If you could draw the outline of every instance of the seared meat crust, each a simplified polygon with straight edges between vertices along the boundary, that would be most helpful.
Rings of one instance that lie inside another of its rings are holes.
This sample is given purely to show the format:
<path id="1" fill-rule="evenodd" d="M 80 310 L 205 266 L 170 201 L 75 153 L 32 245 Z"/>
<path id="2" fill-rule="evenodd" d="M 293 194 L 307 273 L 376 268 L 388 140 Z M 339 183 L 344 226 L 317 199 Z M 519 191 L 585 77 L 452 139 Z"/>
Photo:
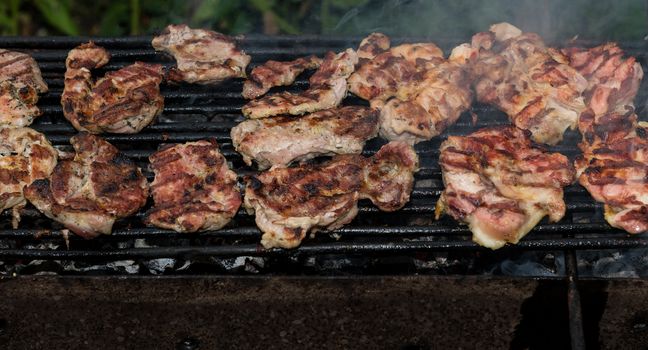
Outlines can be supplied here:
<path id="1" fill-rule="evenodd" d="M 477 98 L 480 102 L 492 104 L 506 113 L 514 125 L 522 129 L 531 131 L 533 141 L 553 145 L 561 141 L 566 129 L 575 129 L 579 114 L 586 109 L 582 94 L 588 86 L 584 77 L 568 64 L 568 59 L 558 51 L 547 47 L 538 35 L 531 33 L 523 33 L 517 28 L 507 23 L 492 25 L 489 32 L 475 34 L 472 41 L 472 51 L 463 46 L 457 56 L 463 58 L 473 58 L 471 69 L 475 84 Z"/>
<path id="2" fill-rule="evenodd" d="M 299 245 L 308 232 L 315 232 L 321 229 L 333 230 L 350 222 L 358 214 L 357 201 L 361 198 L 368 198 L 381 209 L 391 211 L 399 209 L 407 203 L 413 184 L 412 173 L 418 170 L 418 159 L 411 146 L 398 142 L 393 142 L 386 145 L 373 157 L 367 158 L 357 155 L 338 155 L 323 164 L 305 164 L 292 168 L 275 168 L 255 176 L 247 177 L 244 205 L 249 212 L 255 212 L 257 225 L 263 233 L 261 244 L 266 248 L 293 248 Z"/>
<path id="3" fill-rule="evenodd" d="M 172 55 L 177 61 L 177 68 L 170 69 L 168 79 L 172 81 L 184 81 L 189 83 L 206 84 L 217 84 L 227 79 L 245 77 L 245 69 L 252 58 L 237 48 L 233 38 L 213 31 L 198 29 L 192 29 L 183 24 L 167 26 L 162 34 L 152 39 L 152 45 L 156 50 L 166 52 Z"/>
<path id="4" fill-rule="evenodd" d="M 36 105 L 38 99 L 38 94 L 48 92 L 48 87 L 42 78 L 40 70 L 35 60 L 29 55 L 22 53 L 4 49 L 0 49 L 0 127 L 23 127 L 28 126 L 33 122 L 34 118 L 42 114 Z"/>
<path id="5" fill-rule="evenodd" d="M 16 228 L 20 219 L 20 211 L 27 203 L 23 193 L 24 187 L 29 185 L 36 180 L 49 177 L 57 163 L 57 152 L 43 135 L 29 128 L 1 128 L 0 133 L 0 212 L 13 207 L 13 227 Z"/>
<path id="6" fill-rule="evenodd" d="M 93 82 L 90 70 L 101 67 L 109 61 L 109 55 L 106 50 L 89 42 L 70 51 L 66 60 L 65 87 L 62 95 L 61 102 L 65 116 L 77 130 L 93 133 L 136 133 L 152 122 L 155 117 L 163 111 L 163 99 L 159 87 L 164 75 L 162 66 L 136 62 L 117 71 L 107 73 L 103 78 Z"/>
<path id="7" fill-rule="evenodd" d="M 275 166 L 286 166 L 295 161 L 304 161 L 322 155 L 347 154 L 357 154 L 361 152 L 366 140 L 376 137 L 378 130 L 378 112 L 370 108 L 355 106 L 350 106 L 316 112 L 299 118 L 283 116 L 269 118 L 245 120 L 231 130 L 232 142 L 237 152 L 241 153 L 246 164 L 251 165 L 254 159 L 262 170 Z"/>
<path id="8" fill-rule="evenodd" d="M 331 52 L 327 53 L 319 69 L 309 79 L 310 87 L 305 91 L 298 94 L 286 92 L 268 95 L 256 100 L 251 101 L 242 107 L 242 113 L 247 117 L 255 119 L 285 114 L 292 115 L 300 115 L 337 107 L 347 94 L 347 80 L 353 71 L 358 59 L 356 52 L 350 48 L 336 55 Z"/>
<path id="9" fill-rule="evenodd" d="M 152 194 L 155 204 L 148 214 L 146 222 L 165 229 L 172 229 L 178 232 L 191 232 L 217 230 L 226 225 L 237 212 L 241 203 L 241 198 L 237 183 L 237 176 L 228 166 L 226 159 L 219 151 L 218 145 L 215 140 L 211 139 L 176 145 L 161 149 L 149 157 L 152 169 L 155 173 L 155 178 L 151 186 Z"/>
<path id="10" fill-rule="evenodd" d="M 316 69 L 320 67 L 322 60 L 314 55 L 300 58 L 295 60 L 286 62 L 280 62 L 272 60 L 268 61 L 264 64 L 256 67 L 250 73 L 249 78 L 244 82 L 242 94 L 244 98 L 249 99 L 260 97 L 269 91 L 272 87 L 279 86 L 284 86 L 292 84 L 299 75 L 306 70 L 311 69 Z"/>
<path id="11" fill-rule="evenodd" d="M 102 234 L 110 234 L 114 221 L 119 218 L 130 216 L 144 206 L 148 196 L 148 184 L 141 171 L 131 160 L 106 141 L 92 134 L 82 133 L 72 137 L 70 141 L 76 152 L 74 159 L 59 161 L 50 178 L 36 181 L 24 189 L 25 197 L 39 210 L 52 219 L 61 223 L 76 234 L 86 238 L 92 238 Z"/>
<path id="12" fill-rule="evenodd" d="M 445 189 L 437 203 L 437 219 L 445 212 L 457 220 L 467 223 L 473 233 L 473 240 L 481 245 L 494 249 L 500 248 L 507 243 L 516 243 L 524 236 L 547 214 L 552 222 L 560 220 L 565 215 L 565 204 L 563 200 L 563 188 L 574 181 L 575 171 L 567 157 L 557 153 L 549 153 L 531 143 L 530 132 L 512 126 L 485 128 L 466 136 L 451 136 L 441 146 L 440 161 Z"/>

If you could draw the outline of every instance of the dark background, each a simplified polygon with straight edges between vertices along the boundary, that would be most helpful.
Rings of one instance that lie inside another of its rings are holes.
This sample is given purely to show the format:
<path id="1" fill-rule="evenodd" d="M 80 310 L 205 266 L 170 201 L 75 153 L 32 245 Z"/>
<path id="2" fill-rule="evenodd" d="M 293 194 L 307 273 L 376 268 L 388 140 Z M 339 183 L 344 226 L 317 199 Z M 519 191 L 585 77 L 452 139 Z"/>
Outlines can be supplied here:
<path id="1" fill-rule="evenodd" d="M 468 38 L 475 32 L 486 30 L 490 24 L 502 21 L 508 21 L 526 31 L 537 32 L 548 40 L 565 40 L 577 36 L 582 39 L 607 40 L 643 40 L 648 33 L 646 0 L 614 0 L 598 1 L 582 0 L 560 1 L 502 0 L 480 1 L 459 0 L 449 1 L 401 0 L 241 0 L 98 0 L 84 1 L 62 0 L 0 0 L 0 35 L 78 35 L 113 36 L 151 34 L 158 32 L 168 23 L 186 23 L 193 27 L 210 28 L 228 34 L 257 33 L 272 34 L 317 34 L 362 35 L 372 31 L 379 31 L 392 35 L 437 37 Z"/>

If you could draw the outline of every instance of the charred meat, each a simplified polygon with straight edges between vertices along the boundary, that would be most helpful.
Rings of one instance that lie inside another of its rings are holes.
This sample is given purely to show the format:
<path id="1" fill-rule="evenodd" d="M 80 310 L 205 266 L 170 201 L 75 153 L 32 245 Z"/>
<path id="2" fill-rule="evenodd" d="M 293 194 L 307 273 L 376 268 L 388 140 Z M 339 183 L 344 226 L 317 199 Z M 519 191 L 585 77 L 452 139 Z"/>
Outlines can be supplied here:
<path id="1" fill-rule="evenodd" d="M 390 38 L 382 33 L 372 33 L 362 40 L 357 51 L 358 55 L 360 61 L 370 60 L 389 49 L 391 45 Z"/>
<path id="2" fill-rule="evenodd" d="M 566 130 L 575 128 L 580 114 L 586 107 L 582 95 L 588 85 L 584 77 L 568 64 L 568 58 L 556 50 L 547 47 L 537 34 L 523 33 L 517 28 L 507 23 L 492 25 L 489 32 L 479 33 L 473 36 L 471 47 L 462 46 L 456 56 L 473 60 L 470 64 L 478 101 L 494 105 L 506 113 L 515 126 L 532 132 L 532 139 L 537 142 L 554 145 L 561 141 Z"/>
<path id="3" fill-rule="evenodd" d="M 228 166 L 226 159 L 220 152 L 216 141 L 212 139 L 186 143 L 167 147 L 160 150 L 149 157 L 152 169 L 155 173 L 155 178 L 151 186 L 152 195 L 155 203 L 153 208 L 148 214 L 146 222 L 155 226 L 180 232 L 192 232 L 214 230 L 218 230 L 227 224 L 237 212 L 241 203 L 241 198 L 237 183 L 237 176 Z"/>
<path id="4" fill-rule="evenodd" d="M 349 49 L 336 55 L 330 51 L 326 56 L 319 69 L 309 79 L 309 88 L 304 92 L 297 94 L 286 92 L 266 96 L 248 103 L 242 108 L 242 113 L 247 117 L 255 119 L 285 114 L 290 115 L 300 115 L 337 107 L 347 94 L 347 79 L 353 73 L 355 65 L 358 61 L 357 53 L 353 49 Z"/>
<path id="5" fill-rule="evenodd" d="M 249 99 L 257 98 L 265 94 L 273 87 L 291 85 L 300 74 L 306 70 L 319 68 L 322 62 L 321 59 L 313 55 L 300 58 L 295 60 L 286 62 L 280 62 L 271 60 L 262 65 L 255 67 L 251 72 L 248 78 L 243 85 L 243 90 L 242 94 L 244 98 Z"/>
<path id="6" fill-rule="evenodd" d="M 0 127 L 22 127 L 29 126 L 35 118 L 41 114 L 40 110 L 36 106 L 38 99 L 38 94 L 44 93 L 48 91 L 48 87 L 42 78 L 40 70 L 35 60 L 30 56 L 26 54 L 18 52 L 0 49 Z"/>
<path id="7" fill-rule="evenodd" d="M 369 101 L 371 106 L 380 110 L 380 135 L 390 140 L 400 140 L 413 144 L 437 136 L 458 119 L 462 112 L 469 108 L 473 96 L 470 90 L 470 81 L 462 63 L 444 59 L 442 50 L 432 43 L 420 43 L 418 44 L 405 44 L 388 49 L 369 60 L 363 61 L 349 80 L 349 90 L 358 96 Z M 377 40 L 370 36 L 364 40 L 359 50 Z"/>
<path id="8" fill-rule="evenodd" d="M 316 112 L 299 118 L 283 116 L 269 118 L 245 120 L 231 130 L 232 142 L 237 152 L 241 153 L 246 164 L 251 165 L 254 159 L 261 170 L 276 166 L 286 166 L 295 161 L 304 161 L 318 156 L 340 154 L 360 154 L 366 141 L 376 136 L 378 131 L 378 112 L 370 108 L 355 106 L 350 106 Z"/>
<path id="9" fill-rule="evenodd" d="M 245 78 L 245 69 L 252 58 L 239 49 L 231 37 L 212 31 L 200 29 L 192 29 L 185 25 L 168 25 L 164 32 L 152 40 L 152 45 L 156 50 L 166 52 L 172 55 L 177 61 L 177 68 L 170 69 L 169 80 L 174 81 L 184 81 L 189 83 L 206 84 L 216 84 L 231 78 Z"/>
<path id="10" fill-rule="evenodd" d="M 105 50 L 91 42 L 82 45 L 69 52 L 66 62 L 65 85 L 61 100 L 64 115 L 77 130 L 93 133 L 136 133 L 152 122 L 155 117 L 163 111 L 163 97 L 160 92 L 159 86 L 163 79 L 164 74 L 162 65 L 152 65 L 139 62 L 125 67 L 117 71 L 107 73 L 104 77 L 94 82 L 90 70 L 104 66 L 109 60 L 109 53 Z"/>
<path id="11" fill-rule="evenodd" d="M 141 171 L 132 161 L 110 144 L 98 136 L 82 133 L 72 137 L 70 141 L 76 152 L 74 159 L 60 161 L 49 178 L 35 181 L 25 189 L 25 196 L 34 206 L 48 217 L 60 223 L 75 233 L 85 238 L 92 238 L 102 234 L 111 234 L 113 223 L 118 219 L 132 215 L 145 205 L 148 195 L 148 184 Z"/>
<path id="12" fill-rule="evenodd" d="M 531 141 L 529 132 L 511 126 L 503 127 L 485 128 L 467 136 L 450 136 L 441 146 L 440 161 L 445 189 L 437 203 L 437 219 L 445 212 L 457 220 L 467 223 L 473 234 L 473 240 L 483 246 L 496 250 L 507 243 L 516 243 L 532 229 L 547 214 L 551 222 L 556 222 L 564 216 L 566 208 L 563 199 L 563 188 L 573 182 L 575 174 L 574 168 L 566 157 L 558 153 L 549 153 L 534 145 Z"/>
<path id="13" fill-rule="evenodd" d="M 400 142 L 393 142 L 386 145 L 373 157 L 367 158 L 357 155 L 338 155 L 329 161 L 318 165 L 305 164 L 292 168 L 276 168 L 246 179 L 247 183 L 244 204 L 248 211 L 256 213 L 256 224 L 263 233 L 261 244 L 266 248 L 296 248 L 309 232 L 313 233 L 319 230 L 333 230 L 351 222 L 358 212 L 357 201 L 361 198 L 368 198 L 382 210 L 391 211 L 399 209 L 407 203 L 413 184 L 413 172 L 418 171 L 418 159 L 412 147 Z"/>
<path id="14" fill-rule="evenodd" d="M 23 194 L 24 187 L 29 185 L 36 180 L 49 177 L 57 163 L 57 152 L 43 135 L 29 128 L 2 128 L 0 132 L 0 212 L 13 207 L 13 225 L 16 229 L 20 218 L 20 211 L 27 203 Z"/>

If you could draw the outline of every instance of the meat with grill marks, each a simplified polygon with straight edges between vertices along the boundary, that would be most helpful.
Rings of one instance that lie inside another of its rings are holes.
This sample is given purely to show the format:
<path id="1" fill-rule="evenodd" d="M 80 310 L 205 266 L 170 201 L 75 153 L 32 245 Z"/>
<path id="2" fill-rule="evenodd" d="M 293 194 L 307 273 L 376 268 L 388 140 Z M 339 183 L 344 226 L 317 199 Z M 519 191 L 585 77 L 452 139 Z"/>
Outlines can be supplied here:
<path id="1" fill-rule="evenodd" d="M 556 50 L 547 47 L 537 34 L 520 32 L 521 30 L 507 23 L 500 23 L 491 26 L 490 31 L 476 34 L 472 39 L 471 49 L 464 45 L 460 47 L 458 57 L 472 59 L 469 63 L 474 81 L 478 101 L 494 105 L 506 113 L 514 125 L 532 133 L 532 139 L 537 142 L 553 145 L 561 141 L 566 130 L 575 128 L 580 114 L 586 107 L 582 95 L 588 85 L 586 79 L 568 64 L 568 58 Z"/>
<path id="2" fill-rule="evenodd" d="M 357 201 L 362 198 L 368 198 L 382 210 L 393 211 L 401 208 L 408 202 L 413 183 L 413 173 L 418 170 L 418 158 L 412 147 L 401 142 L 392 142 L 382 147 L 374 156 L 367 158 L 357 155 L 338 155 L 323 164 L 304 164 L 291 168 L 277 168 L 246 178 L 246 190 L 244 204 L 248 211 L 256 214 L 256 224 L 263 233 L 261 244 L 266 248 L 296 248 L 310 231 L 312 235 L 319 230 L 334 230 L 352 221 L 358 213 Z"/>
<path id="3" fill-rule="evenodd" d="M 369 60 L 388 50 L 391 45 L 390 38 L 382 33 L 376 33 L 374 32 L 362 40 L 359 46 L 357 51 L 358 55 L 360 61 Z"/>
<path id="4" fill-rule="evenodd" d="M 145 205 L 148 195 L 148 184 L 141 171 L 131 160 L 102 138 L 86 133 L 81 133 L 71 138 L 70 142 L 75 150 L 76 154 L 73 160 L 62 160 L 56 166 L 50 178 L 35 181 L 24 190 L 25 196 L 34 206 L 48 217 L 62 224 L 76 234 L 85 238 L 92 238 L 102 234 L 110 234 L 115 221 L 133 214 Z"/>
<path id="5" fill-rule="evenodd" d="M 155 173 L 155 178 L 151 186 L 152 195 L 155 203 L 153 208 L 149 211 L 146 222 L 155 226 L 180 232 L 191 232 L 217 230 L 226 225 L 236 214 L 241 204 L 241 198 L 237 183 L 237 175 L 229 168 L 226 160 L 219 150 L 217 142 L 213 139 L 209 139 L 166 147 L 161 149 L 149 157 L 152 169 Z"/>
<path id="6" fill-rule="evenodd" d="M 558 153 L 549 153 L 532 143 L 529 132 L 512 126 L 485 128 L 466 136 L 450 136 L 441 146 L 440 162 L 445 189 L 437 203 L 436 215 L 438 219 L 444 212 L 468 225 L 473 234 L 473 240 L 483 246 L 496 250 L 507 243 L 516 243 L 530 231 L 546 214 L 551 222 L 556 222 L 564 216 L 566 208 L 563 198 L 563 188 L 574 181 L 575 171 L 570 161 L 564 156 Z"/>
<path id="7" fill-rule="evenodd" d="M 243 85 L 243 90 L 242 94 L 245 99 L 253 99 L 261 96 L 265 94 L 273 87 L 291 85 L 300 74 L 306 70 L 319 68 L 322 62 L 321 59 L 313 55 L 304 57 L 292 61 L 282 62 L 271 60 L 262 65 L 255 67 L 251 72 L 248 78 Z"/>
<path id="8" fill-rule="evenodd" d="M 167 26 L 162 34 L 152 39 L 152 45 L 156 50 L 166 52 L 172 55 L 177 61 L 177 67 L 170 70 L 168 76 L 169 81 L 182 81 L 199 84 L 217 84 L 231 78 L 244 78 L 246 74 L 246 68 L 252 58 L 237 47 L 235 41 L 231 37 L 212 31 L 200 29 L 192 29 L 183 24 Z"/>
<path id="9" fill-rule="evenodd" d="M 107 73 L 104 77 L 94 82 L 90 70 L 102 67 L 109 61 L 110 57 L 107 51 L 91 42 L 89 42 L 70 51 L 66 61 L 65 85 L 61 100 L 64 115 L 77 130 L 93 133 L 137 133 L 154 120 L 162 111 L 164 103 L 159 86 L 164 78 L 163 66 L 137 62 L 119 70 Z"/>
<path id="10" fill-rule="evenodd" d="M 249 118 L 256 119 L 285 114 L 290 115 L 300 115 L 337 107 L 347 94 L 347 79 L 353 72 L 358 61 L 357 53 L 353 49 L 349 49 L 336 55 L 332 52 L 327 53 L 319 69 L 309 79 L 310 86 L 306 91 L 297 94 L 288 92 L 284 92 L 266 96 L 249 102 L 242 109 L 242 114 Z"/>
<path id="11" fill-rule="evenodd" d="M 57 152 L 43 135 L 29 128 L 0 128 L 0 212 L 9 209 L 13 209 L 13 227 L 17 228 L 20 217 L 20 211 L 27 203 L 23 193 L 24 187 L 29 185 L 35 180 L 49 177 L 57 163 Z"/>
<path id="12" fill-rule="evenodd" d="M 444 59 L 442 50 L 432 43 L 421 43 L 417 44 L 405 44 L 391 48 L 363 62 L 349 79 L 349 90 L 363 99 L 370 100 L 371 106 L 380 109 L 380 135 L 390 140 L 401 140 L 413 144 L 437 136 L 458 119 L 462 112 L 468 109 L 472 100 L 469 80 L 462 60 Z M 373 42 L 371 36 L 362 41 Z"/>
<path id="13" fill-rule="evenodd" d="M 22 127 L 29 126 L 41 113 L 36 104 L 39 98 L 38 94 L 44 93 L 48 91 L 48 87 L 42 78 L 40 70 L 35 60 L 27 54 L 4 49 L 0 49 L 0 127 Z"/>
<path id="14" fill-rule="evenodd" d="M 643 74 L 641 67 L 633 57 L 625 57 L 623 52 L 614 42 L 589 49 L 572 48 L 563 50 L 569 55 L 572 65 L 582 73 L 590 82 L 586 95 L 587 111 L 581 114 L 578 125 L 583 138 L 579 145 L 583 153 L 575 162 L 579 177 L 579 181 L 597 201 L 604 203 L 604 216 L 610 225 L 634 234 L 648 232 L 648 151 L 648 125 L 644 122 L 637 123 L 637 116 L 634 112 L 633 100 L 638 90 Z"/>
<path id="15" fill-rule="evenodd" d="M 360 154 L 366 141 L 376 136 L 378 131 L 378 111 L 369 108 L 356 106 L 350 106 L 316 112 L 299 118 L 283 116 L 269 118 L 245 120 L 231 130 L 232 142 L 237 152 L 241 154 L 246 164 L 251 165 L 254 159 L 261 170 L 276 166 L 286 166 L 295 161 L 304 161 L 318 156 L 340 154 Z"/>
<path id="16" fill-rule="evenodd" d="M 587 104 L 596 116 L 633 103 L 643 76 L 643 70 L 634 57 L 625 57 L 623 50 L 615 43 L 608 43 L 603 45 L 588 49 L 575 47 L 563 49 L 563 53 L 569 58 L 570 65 L 582 74 L 588 81 L 588 87 L 586 95 Z"/>

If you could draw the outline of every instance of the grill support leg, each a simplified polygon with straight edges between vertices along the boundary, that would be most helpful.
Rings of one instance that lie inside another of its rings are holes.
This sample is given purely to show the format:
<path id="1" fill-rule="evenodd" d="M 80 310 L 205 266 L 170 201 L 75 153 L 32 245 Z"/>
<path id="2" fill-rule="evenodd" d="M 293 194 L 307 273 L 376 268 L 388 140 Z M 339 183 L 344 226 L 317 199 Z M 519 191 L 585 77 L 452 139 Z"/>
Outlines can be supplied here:
<path id="1" fill-rule="evenodd" d="M 584 335 L 582 313 L 580 295 L 577 284 L 578 275 L 576 253 L 572 250 L 567 250 L 565 253 L 565 263 L 567 275 L 568 291 L 567 289 L 568 294 L 567 298 L 568 302 L 569 324 L 570 328 L 571 346 L 572 350 L 578 350 L 585 349 L 585 339 Z"/>

